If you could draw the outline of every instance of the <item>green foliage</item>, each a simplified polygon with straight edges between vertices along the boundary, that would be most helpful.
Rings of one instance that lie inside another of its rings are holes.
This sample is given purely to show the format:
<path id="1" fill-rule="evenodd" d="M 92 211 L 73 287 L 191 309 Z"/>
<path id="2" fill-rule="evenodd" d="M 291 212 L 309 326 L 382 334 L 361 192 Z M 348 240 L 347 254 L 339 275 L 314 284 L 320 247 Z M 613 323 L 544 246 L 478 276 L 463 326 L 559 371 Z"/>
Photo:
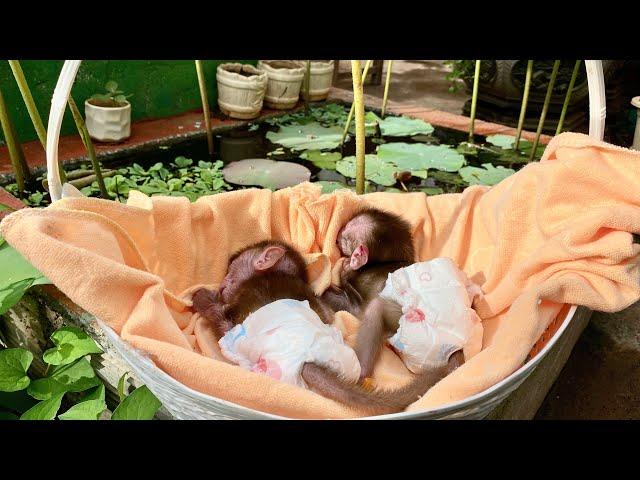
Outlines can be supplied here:
<path id="1" fill-rule="evenodd" d="M 30 383 L 30 379 L 26 373 L 33 359 L 33 355 L 29 351 L 19 348 L 8 349 L 0 350 L 0 391 L 7 392 L 13 392 L 22 390 L 28 387 Z"/>
<path id="2" fill-rule="evenodd" d="M 2 269 L 0 269 L 0 314 L 5 313 L 19 301 L 27 290 L 34 285 L 52 283 L 36 269 L 18 252 L 7 243 L 2 243 L 0 246 L 0 265 L 2 265 Z"/>
<path id="3" fill-rule="evenodd" d="M 446 79 L 450 82 L 449 92 L 456 92 L 460 87 L 461 80 L 470 80 L 473 76 L 475 65 L 475 60 L 445 60 L 443 63 L 448 66 L 451 67 L 452 71 L 446 75 Z"/>
<path id="4" fill-rule="evenodd" d="M 101 353 L 101 349 L 81 330 L 74 327 L 64 327 L 52 333 L 51 340 L 56 346 L 45 353 L 43 360 L 50 365 L 44 377 L 32 379 L 27 373 L 33 359 L 31 352 L 21 348 L 0 350 L 0 419 L 51 420 L 55 418 L 64 400 L 71 401 L 67 394 L 74 393 L 74 398 L 80 400 L 57 417 L 62 420 L 97 420 L 107 407 L 105 400 L 105 388 L 85 355 Z M 116 419 L 151 419 L 162 404 L 144 385 L 127 397 L 124 387 L 124 374 L 119 383 L 120 404 L 113 413 Z M 47 359 L 60 363 L 56 365 L 49 363 Z M 36 403 L 32 399 L 41 400 Z"/>
<path id="5" fill-rule="evenodd" d="M 147 387 L 143 385 L 135 390 L 121 402 L 119 406 L 113 411 L 112 420 L 151 420 L 162 404 L 151 392 Z"/>
<path id="6" fill-rule="evenodd" d="M 377 154 L 380 159 L 395 164 L 399 171 L 410 171 L 412 175 L 422 178 L 427 178 L 427 169 L 432 169 L 451 172 L 457 171 L 466 163 L 463 156 L 447 145 L 428 145 L 420 143 L 409 144 L 407 143 L 387 143 L 377 147 Z"/>
<path id="7" fill-rule="evenodd" d="M 114 81 L 110 81 L 105 84 L 105 89 L 106 93 L 98 93 L 91 96 L 89 100 L 95 100 L 97 105 L 108 107 L 121 107 L 127 105 L 127 99 L 133 95 L 124 95 L 124 91 L 118 89 L 118 84 Z"/>
<path id="8" fill-rule="evenodd" d="M 329 104 L 322 106 L 311 106 L 308 114 L 303 111 L 293 112 L 264 120 L 269 125 L 278 126 L 282 126 L 294 124 L 303 125 L 316 122 L 325 127 L 334 126 L 343 126 L 346 122 L 349 110 L 342 105 L 334 104 Z"/>
<path id="9" fill-rule="evenodd" d="M 44 361 L 52 365 L 66 365 L 88 354 L 98 353 L 102 353 L 101 349 L 90 336 L 80 329 L 69 327 L 62 327 L 52 334 L 51 339 L 56 347 L 45 351 L 43 357 Z"/>

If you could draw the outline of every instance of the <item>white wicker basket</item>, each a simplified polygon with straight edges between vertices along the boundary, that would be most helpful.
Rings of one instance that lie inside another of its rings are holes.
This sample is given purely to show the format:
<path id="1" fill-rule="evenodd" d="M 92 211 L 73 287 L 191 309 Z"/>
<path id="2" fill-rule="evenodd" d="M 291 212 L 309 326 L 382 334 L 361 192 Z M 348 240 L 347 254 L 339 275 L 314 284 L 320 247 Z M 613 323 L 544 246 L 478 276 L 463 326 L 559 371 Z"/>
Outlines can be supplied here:
<path id="1" fill-rule="evenodd" d="M 111 328 L 99 322 L 109 340 L 117 351 L 130 366 L 135 375 L 161 400 L 164 406 L 176 419 L 275 419 L 284 418 L 244 407 L 188 388 L 161 370 L 150 360 L 121 339 Z M 576 306 L 572 306 L 561 325 L 544 347 L 526 363 L 509 376 L 484 391 L 463 400 L 421 412 L 407 412 L 366 418 L 385 419 L 480 419 L 485 417 L 502 401 L 521 385 L 564 333 L 576 312 Z M 48 125 L 47 148 L 47 174 L 52 202 L 61 199 L 63 191 L 57 166 L 60 129 L 68 97 L 80 63 L 75 60 L 65 62 L 53 96 Z M 606 114 L 604 80 L 601 60 L 586 61 L 590 100 L 590 135 L 599 140 L 603 139 Z M 79 194 L 65 184 L 64 196 Z"/>
<path id="2" fill-rule="evenodd" d="M 311 71 L 309 89 L 309 101 L 321 101 L 327 99 L 332 84 L 335 65 L 334 60 L 320 60 L 316 61 L 311 61 L 310 67 Z M 296 62 L 306 69 L 307 60 L 301 60 Z"/>

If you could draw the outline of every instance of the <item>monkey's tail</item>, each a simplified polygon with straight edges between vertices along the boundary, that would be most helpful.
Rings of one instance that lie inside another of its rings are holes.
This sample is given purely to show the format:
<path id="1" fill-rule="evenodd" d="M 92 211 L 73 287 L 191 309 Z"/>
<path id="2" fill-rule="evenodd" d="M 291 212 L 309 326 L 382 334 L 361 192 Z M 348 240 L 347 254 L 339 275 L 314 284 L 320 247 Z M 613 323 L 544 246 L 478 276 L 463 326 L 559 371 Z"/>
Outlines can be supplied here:
<path id="1" fill-rule="evenodd" d="M 313 363 L 306 363 L 302 370 L 302 376 L 312 390 L 322 395 L 345 404 L 370 413 L 376 415 L 403 411 L 406 407 L 417 400 L 430 388 L 451 371 L 447 365 L 438 369 L 429 370 L 416 375 L 415 379 L 405 386 L 395 389 L 367 389 L 362 384 L 345 379 L 329 368 Z"/>

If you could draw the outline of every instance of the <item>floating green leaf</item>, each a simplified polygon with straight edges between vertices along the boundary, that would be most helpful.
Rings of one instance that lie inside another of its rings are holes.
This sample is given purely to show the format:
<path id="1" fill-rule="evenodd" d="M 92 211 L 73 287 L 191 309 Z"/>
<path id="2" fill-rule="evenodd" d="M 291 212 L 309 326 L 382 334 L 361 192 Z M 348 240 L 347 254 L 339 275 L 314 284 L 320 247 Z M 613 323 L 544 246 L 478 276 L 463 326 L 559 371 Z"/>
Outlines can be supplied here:
<path id="1" fill-rule="evenodd" d="M 52 368 L 49 376 L 32 381 L 27 390 L 30 395 L 39 400 L 45 400 L 60 393 L 71 392 L 80 392 L 96 386 L 100 384 L 100 380 L 96 376 L 93 368 L 89 362 L 84 358 L 80 358 L 73 363 L 68 365 L 60 365 Z"/>
<path id="2" fill-rule="evenodd" d="M 184 168 L 192 165 L 194 161 L 183 156 L 179 156 L 175 158 L 174 162 L 178 168 Z"/>
<path id="3" fill-rule="evenodd" d="M 365 136 L 374 136 L 377 132 L 377 126 L 381 120 L 373 111 L 369 111 L 365 113 L 364 121 L 365 119 Z M 355 136 L 355 123 L 352 123 L 348 132 Z"/>
<path id="4" fill-rule="evenodd" d="M 383 136 L 410 136 L 420 134 L 431 134 L 434 130 L 433 126 L 426 122 L 420 119 L 415 119 L 403 116 L 396 117 L 394 116 L 388 116 L 384 119 L 379 121 L 380 130 Z"/>
<path id="5" fill-rule="evenodd" d="M 336 162 L 342 158 L 341 152 L 322 152 L 319 150 L 307 150 L 300 155 L 300 158 L 310 161 L 319 168 L 324 169 L 331 170 L 335 170 L 336 166 Z"/>
<path id="6" fill-rule="evenodd" d="M 272 189 L 278 189 L 293 186 L 309 180 L 311 176 L 311 172 L 304 166 L 291 162 L 277 161 L 266 159 L 247 159 L 230 163 L 224 168 L 223 172 L 225 180 L 231 183 L 248 186 L 260 186 Z"/>
<path id="7" fill-rule="evenodd" d="M 101 384 L 91 392 L 80 402 L 73 406 L 64 413 L 57 417 L 61 420 L 97 420 L 100 415 L 107 407 L 105 400 L 105 387 Z"/>
<path id="8" fill-rule="evenodd" d="M 297 125 L 283 126 L 276 132 L 268 132 L 265 137 L 272 142 L 283 146 L 292 150 L 320 150 L 333 149 L 339 146 L 342 138 L 342 130 L 338 127 L 325 127 L 316 122 L 313 122 L 305 125 Z"/>
<path id="9" fill-rule="evenodd" d="M 451 172 L 457 171 L 466 163 L 464 157 L 449 146 L 443 145 L 428 145 L 419 143 L 413 144 L 394 142 L 377 146 L 377 156 L 382 160 L 396 165 L 398 171 L 410 171 L 412 175 L 422 178 L 427 178 L 427 169 L 432 169 Z"/>
<path id="10" fill-rule="evenodd" d="M 46 400 L 40 402 L 25 412 L 20 418 L 20 420 L 53 420 L 55 417 L 61 405 L 61 401 L 64 393 L 59 393 Z"/>
<path id="11" fill-rule="evenodd" d="M 467 182 L 461 178 L 461 177 L 458 173 L 439 171 L 432 171 L 428 174 L 430 178 L 439 182 L 461 187 L 467 185 Z"/>
<path id="12" fill-rule="evenodd" d="M 89 354 L 95 354 L 102 353 L 102 349 L 97 345 L 95 341 L 82 330 L 75 327 L 61 327 L 51 335 L 51 341 L 57 346 L 44 352 L 43 357 L 44 361 L 52 365 L 66 365 L 71 363 L 79 358 Z"/>
<path id="13" fill-rule="evenodd" d="M 148 388 L 144 385 L 135 390 L 120 403 L 113 413 L 112 420 L 151 420 L 162 404 Z"/>
<path id="14" fill-rule="evenodd" d="M 456 147 L 456 151 L 461 154 L 466 155 L 477 156 L 479 150 L 477 146 L 471 143 L 467 142 L 462 142 Z"/>
<path id="15" fill-rule="evenodd" d="M 373 182 L 381 185 L 390 186 L 396 184 L 395 174 L 397 170 L 396 166 L 379 158 L 377 155 L 369 154 L 365 156 L 365 178 Z M 356 160 L 355 156 L 351 156 L 344 158 L 336 163 L 336 170 L 343 175 L 354 179 L 356 175 Z"/>
<path id="16" fill-rule="evenodd" d="M 486 141 L 491 144 L 502 148 L 503 149 L 511 149 L 515 144 L 515 140 L 516 140 L 515 136 L 499 134 L 487 136 Z"/>
<path id="17" fill-rule="evenodd" d="M 462 168 L 459 173 L 466 182 L 471 185 L 486 185 L 491 186 L 496 184 L 516 172 L 514 170 L 500 166 L 496 167 L 489 163 L 482 164 L 483 168 L 469 166 Z"/>
<path id="18" fill-rule="evenodd" d="M 26 373 L 33 359 L 32 353 L 27 350 L 20 348 L 11 348 L 9 349 L 0 350 L 0 391 L 7 392 L 13 392 L 22 390 L 28 387 L 30 383 L 30 379 Z"/>
<path id="19" fill-rule="evenodd" d="M 318 181 L 314 183 L 321 185 L 322 189 L 321 193 L 326 194 L 331 193 L 337 190 L 342 189 L 349 188 L 346 184 L 340 182 L 334 181 Z"/>

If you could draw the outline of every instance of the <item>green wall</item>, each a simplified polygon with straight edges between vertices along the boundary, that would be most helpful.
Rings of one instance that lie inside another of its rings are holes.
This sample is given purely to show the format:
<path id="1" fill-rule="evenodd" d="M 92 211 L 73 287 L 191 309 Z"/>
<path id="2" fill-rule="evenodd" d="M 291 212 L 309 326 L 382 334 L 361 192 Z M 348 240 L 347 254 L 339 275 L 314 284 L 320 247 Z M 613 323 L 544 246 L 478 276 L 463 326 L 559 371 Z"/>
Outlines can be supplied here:
<path id="1" fill-rule="evenodd" d="M 194 61 L 190 60 L 86 60 L 81 64 L 71 93 L 82 112 L 84 112 L 84 101 L 93 94 L 102 92 L 104 84 L 110 80 L 115 80 L 126 94 L 134 94 L 129 99 L 132 105 L 132 120 L 163 117 L 199 108 L 201 104 Z M 46 129 L 51 99 L 63 62 L 56 60 L 22 60 L 21 65 Z M 0 59 L 0 86 L 21 142 L 38 139 L 7 61 Z M 215 73 L 218 64 L 234 60 L 203 60 L 211 109 L 216 106 L 217 96 Z M 68 108 L 60 135 L 72 134 L 77 132 Z M 245 63 L 256 64 L 256 61 L 239 61 Z M 0 130 L 0 139 L 4 139 Z"/>

